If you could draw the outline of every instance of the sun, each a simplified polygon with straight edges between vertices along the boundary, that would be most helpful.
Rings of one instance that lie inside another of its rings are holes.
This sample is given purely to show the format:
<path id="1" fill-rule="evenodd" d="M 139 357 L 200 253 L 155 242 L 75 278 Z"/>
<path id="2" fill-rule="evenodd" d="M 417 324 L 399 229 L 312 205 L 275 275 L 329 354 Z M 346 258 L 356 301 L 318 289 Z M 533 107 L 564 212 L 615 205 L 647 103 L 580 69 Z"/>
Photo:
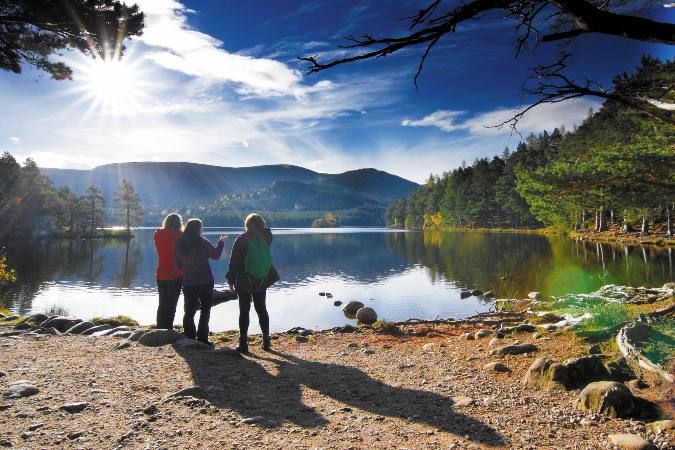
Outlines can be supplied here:
<path id="1" fill-rule="evenodd" d="M 76 84 L 74 89 L 79 96 L 78 103 L 88 103 L 87 116 L 93 114 L 118 116 L 133 115 L 142 108 L 150 85 L 147 74 L 145 74 L 140 65 L 140 60 L 133 58 L 131 54 L 121 58 L 88 58 L 75 66 L 76 72 L 75 78 Z"/>

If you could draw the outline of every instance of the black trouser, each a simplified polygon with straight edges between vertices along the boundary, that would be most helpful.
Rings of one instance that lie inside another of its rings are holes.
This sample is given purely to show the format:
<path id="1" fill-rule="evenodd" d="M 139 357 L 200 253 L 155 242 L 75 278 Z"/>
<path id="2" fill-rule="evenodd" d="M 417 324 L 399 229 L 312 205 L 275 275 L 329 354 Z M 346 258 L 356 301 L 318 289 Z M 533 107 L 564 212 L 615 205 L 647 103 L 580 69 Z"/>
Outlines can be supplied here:
<path id="1" fill-rule="evenodd" d="M 182 284 L 182 278 L 179 278 L 171 280 L 157 280 L 159 296 L 159 301 L 156 319 L 156 326 L 160 329 L 172 329 L 178 300 L 180 295 Z"/>
<path id="2" fill-rule="evenodd" d="M 210 312 L 214 286 L 212 282 L 210 284 L 195 286 L 183 286 L 184 300 L 184 316 L 183 320 L 184 334 L 189 338 L 194 339 L 196 336 L 199 341 L 208 342 Z M 197 330 L 195 330 L 194 317 L 199 308 L 201 311 Z"/>
<path id="3" fill-rule="evenodd" d="M 240 345 L 246 346 L 249 323 L 249 315 L 251 302 L 253 302 L 259 321 L 263 337 L 264 338 L 269 338 L 269 316 L 266 307 L 266 290 L 255 292 L 238 292 L 240 315 L 239 314 Z"/>

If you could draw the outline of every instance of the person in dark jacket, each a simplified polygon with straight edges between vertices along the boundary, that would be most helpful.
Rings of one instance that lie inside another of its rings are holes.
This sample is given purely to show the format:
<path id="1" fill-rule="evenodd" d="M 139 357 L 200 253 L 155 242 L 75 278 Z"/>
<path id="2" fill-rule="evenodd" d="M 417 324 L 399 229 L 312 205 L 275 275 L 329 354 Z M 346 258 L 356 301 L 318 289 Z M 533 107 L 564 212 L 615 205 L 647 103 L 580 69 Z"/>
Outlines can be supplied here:
<path id="1" fill-rule="evenodd" d="M 177 265 L 183 269 L 184 314 L 183 321 L 184 333 L 187 337 L 192 339 L 196 337 L 199 341 L 212 345 L 208 340 L 210 312 L 214 286 L 214 280 L 208 259 L 219 259 L 223 250 L 227 235 L 222 235 L 215 247 L 206 239 L 202 235 L 202 222 L 197 219 L 190 219 L 186 224 L 183 234 L 176 247 Z M 195 329 L 194 319 L 197 309 L 201 309 L 198 327 Z"/>
<path id="2" fill-rule="evenodd" d="M 156 319 L 157 328 L 164 329 L 172 329 L 174 321 L 177 303 L 181 292 L 183 271 L 176 266 L 175 251 L 176 244 L 181 237 L 182 219 L 178 214 L 173 213 L 166 216 L 161 229 L 157 229 L 154 233 L 154 240 L 158 257 L 158 262 L 156 274 L 159 296 L 159 301 Z"/>
<path id="3" fill-rule="evenodd" d="M 229 269 L 226 276 L 230 289 L 237 291 L 240 312 L 239 319 L 239 327 L 240 331 L 238 352 L 248 353 L 248 347 L 247 332 L 248 334 L 250 308 L 252 302 L 257 313 L 263 337 L 262 348 L 267 351 L 271 349 L 271 345 L 269 329 L 269 317 L 266 307 L 266 287 L 265 280 L 259 280 L 260 284 L 256 285 L 255 281 L 253 287 L 250 282 L 242 283 L 238 280 L 250 279 L 246 272 L 246 262 L 249 240 L 255 237 L 262 238 L 270 247 L 273 239 L 271 231 L 267 226 L 263 218 L 257 214 L 250 214 L 245 221 L 245 232 L 235 240 L 230 258 Z"/>

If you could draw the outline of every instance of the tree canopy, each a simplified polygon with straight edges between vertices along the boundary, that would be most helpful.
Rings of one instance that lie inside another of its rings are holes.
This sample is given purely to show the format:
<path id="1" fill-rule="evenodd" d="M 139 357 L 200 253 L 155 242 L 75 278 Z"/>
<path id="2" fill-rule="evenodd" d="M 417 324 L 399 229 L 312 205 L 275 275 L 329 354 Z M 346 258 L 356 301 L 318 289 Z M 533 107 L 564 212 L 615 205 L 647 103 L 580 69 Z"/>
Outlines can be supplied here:
<path id="1" fill-rule="evenodd" d="M 72 79 L 72 69 L 63 62 L 53 60 L 49 58 L 65 50 L 76 50 L 86 54 L 104 59 L 120 58 L 124 50 L 124 40 L 132 36 L 140 35 L 144 26 L 144 15 L 136 4 L 129 6 L 118 0 L 70 0 L 66 2 L 59 0 L 0 0 L 0 69 L 20 74 L 24 63 L 48 73 L 53 78 L 59 80 Z"/>
<path id="2" fill-rule="evenodd" d="M 428 5 L 405 19 L 409 21 L 409 33 L 397 36 L 379 37 L 366 33 L 359 37 L 351 35 L 345 36 L 348 43 L 341 48 L 364 49 L 352 56 L 321 62 L 314 56 L 303 56 L 298 59 L 311 63 L 307 71 L 313 73 L 356 61 L 384 57 L 408 48 L 420 46 L 423 50 L 414 79 L 416 87 L 426 59 L 436 44 L 457 31 L 457 26 L 466 22 L 482 19 L 487 12 L 498 11 L 503 13 L 505 19 L 513 21 L 515 30 L 513 40 L 517 57 L 525 49 L 545 43 L 571 40 L 581 35 L 596 34 L 607 34 L 627 39 L 674 45 L 675 41 L 675 24 L 655 21 L 638 15 L 643 8 L 657 6 L 666 6 L 667 2 L 652 0 L 478 0 L 464 2 L 448 0 L 429 0 Z M 578 81 L 564 75 L 571 56 L 565 49 L 553 62 L 533 68 L 532 77 L 523 85 L 524 94 L 535 96 L 535 103 L 510 119 L 509 123 L 515 126 L 523 113 L 532 107 L 542 103 L 553 103 L 583 96 L 594 96 L 623 103 L 627 106 L 649 112 L 655 119 L 675 125 L 671 109 L 663 108 L 663 99 L 650 97 L 655 94 L 662 96 L 663 92 L 645 91 L 640 89 L 640 83 L 633 83 L 629 96 L 621 96 L 586 77 Z M 480 33 L 482 29 L 473 27 L 469 32 Z M 668 90 L 672 96 L 672 84 Z"/>

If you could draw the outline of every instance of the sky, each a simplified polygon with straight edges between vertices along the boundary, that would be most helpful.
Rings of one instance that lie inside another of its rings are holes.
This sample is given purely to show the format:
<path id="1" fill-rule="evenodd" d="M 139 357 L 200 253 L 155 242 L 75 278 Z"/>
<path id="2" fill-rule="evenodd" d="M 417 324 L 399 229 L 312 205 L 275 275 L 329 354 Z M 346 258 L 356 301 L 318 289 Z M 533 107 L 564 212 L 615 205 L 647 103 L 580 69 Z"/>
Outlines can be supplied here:
<path id="1" fill-rule="evenodd" d="M 353 50 L 339 48 L 347 34 L 397 35 L 406 32 L 406 23 L 399 19 L 410 15 L 427 2 L 396 0 L 234 1 L 193 0 L 136 0 L 147 17 L 143 35 L 128 42 L 124 57 L 118 62 L 103 64 L 73 51 L 59 57 L 74 68 L 74 81 L 56 81 L 27 66 L 21 75 L 0 71 L 0 150 L 12 152 L 18 159 L 33 158 L 40 166 L 85 169 L 112 162 L 141 161 L 183 161 L 226 166 L 247 166 L 265 164 L 293 164 L 329 174 L 371 166 L 420 183 L 431 173 L 440 173 L 475 159 L 500 154 L 506 146 L 514 148 L 522 138 L 507 127 L 489 129 L 532 100 L 521 98 L 520 87 L 534 64 L 553 62 L 560 48 L 557 44 L 542 44 L 515 59 L 513 22 L 493 14 L 459 26 L 457 32 L 441 40 L 428 58 L 416 91 L 412 80 L 423 48 L 412 48 L 384 58 L 340 66 L 314 74 L 307 74 L 307 65 L 296 56 L 317 56 L 321 61 L 353 54 Z M 589 77 L 609 87 L 612 75 L 633 70 L 644 52 L 663 58 L 675 57 L 675 50 L 664 45 L 640 43 L 610 36 L 586 35 L 571 43 L 576 59 L 569 73 L 575 77 Z M 601 104 L 596 99 L 583 98 L 533 109 L 518 125 L 522 136 L 562 126 L 571 129 Z M 675 21 L 675 7 L 647 12 L 659 21 Z"/>

